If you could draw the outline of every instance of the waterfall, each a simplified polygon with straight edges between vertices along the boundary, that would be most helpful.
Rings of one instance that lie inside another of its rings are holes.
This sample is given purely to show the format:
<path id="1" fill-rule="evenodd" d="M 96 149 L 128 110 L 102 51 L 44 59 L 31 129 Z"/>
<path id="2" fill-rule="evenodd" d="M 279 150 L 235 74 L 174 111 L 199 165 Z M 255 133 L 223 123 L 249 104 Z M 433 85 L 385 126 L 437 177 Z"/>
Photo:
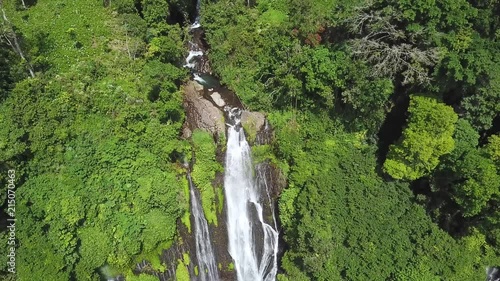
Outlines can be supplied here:
<path id="1" fill-rule="evenodd" d="M 207 222 L 204 215 L 199 195 L 192 181 L 190 174 L 188 173 L 187 177 L 189 182 L 191 202 L 191 210 L 194 220 L 194 230 L 196 246 L 196 255 L 198 263 L 199 281 L 219 281 L 219 275 L 212 246 Z M 198 64 L 198 59 L 203 56 L 203 52 L 201 48 L 197 43 L 190 41 L 189 44 L 189 53 L 186 58 L 184 67 L 191 69 L 195 80 L 201 82 L 205 82 L 196 72 Z M 200 1 L 197 1 L 196 12 L 196 21 L 191 25 L 190 30 L 196 29 L 200 27 L 199 18 Z"/>
<path id="2" fill-rule="evenodd" d="M 264 185 L 255 184 L 249 145 L 246 140 L 240 121 L 241 110 L 237 109 L 230 109 L 229 114 L 232 123 L 228 129 L 228 136 L 226 156 L 224 186 L 227 205 L 227 224 L 229 244 L 229 252 L 234 261 L 238 281 L 275 281 L 277 270 L 278 231 L 264 221 L 262 201 L 265 201 L 264 194 L 268 194 L 266 190 L 260 190 Z"/>
<path id="3" fill-rule="evenodd" d="M 187 177 L 189 182 L 191 199 L 191 209 L 194 220 L 194 230 L 196 245 L 196 255 L 198 262 L 199 281 L 219 281 L 219 275 L 212 246 L 207 222 L 202 209 L 200 199 L 191 178 L 189 172 Z"/>
<path id="4" fill-rule="evenodd" d="M 196 5 L 196 16 L 195 21 L 190 27 L 190 29 L 195 29 L 201 27 L 200 20 L 200 7 L 201 5 L 200 0 L 197 0 Z"/>

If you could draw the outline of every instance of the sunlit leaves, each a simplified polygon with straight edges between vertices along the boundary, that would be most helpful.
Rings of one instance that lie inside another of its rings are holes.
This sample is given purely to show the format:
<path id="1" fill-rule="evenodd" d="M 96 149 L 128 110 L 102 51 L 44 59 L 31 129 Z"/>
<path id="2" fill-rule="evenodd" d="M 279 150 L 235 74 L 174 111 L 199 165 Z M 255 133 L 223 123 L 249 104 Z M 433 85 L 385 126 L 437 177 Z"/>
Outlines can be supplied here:
<path id="1" fill-rule="evenodd" d="M 81 257 L 81 261 L 77 266 L 76 272 L 79 280 L 90 280 L 94 274 L 93 272 L 107 262 L 108 257 L 113 255 L 113 248 L 111 236 L 111 228 L 106 226 L 103 230 L 99 227 L 91 227 L 85 227 L 78 230 L 78 235 L 81 245 L 79 248 L 78 253 Z"/>
<path id="2" fill-rule="evenodd" d="M 195 160 L 195 163 L 191 174 L 195 185 L 200 190 L 202 207 L 206 218 L 208 222 L 216 225 L 218 224 L 217 217 L 216 195 L 215 188 L 221 188 L 219 187 L 213 187 L 212 182 L 214 181 L 216 173 L 222 171 L 222 167 L 219 162 L 216 161 L 216 145 L 212 136 L 209 132 L 198 130 L 194 130 L 192 137 Z"/>
<path id="3" fill-rule="evenodd" d="M 401 179 L 414 180 L 428 174 L 439 164 L 439 160 L 441 156 L 449 153 L 454 149 L 454 141 L 452 137 L 455 128 L 455 124 L 458 118 L 452 108 L 436 101 L 435 99 L 424 97 L 414 96 L 410 103 L 408 123 L 399 142 L 395 145 L 391 146 L 387 159 L 384 164 L 385 171 L 394 178 Z"/>
<path id="4" fill-rule="evenodd" d="M 490 156 L 490 157 L 496 164 L 499 169 L 500 169 L 500 134 L 489 136 L 488 143 L 486 146 L 486 151 Z"/>

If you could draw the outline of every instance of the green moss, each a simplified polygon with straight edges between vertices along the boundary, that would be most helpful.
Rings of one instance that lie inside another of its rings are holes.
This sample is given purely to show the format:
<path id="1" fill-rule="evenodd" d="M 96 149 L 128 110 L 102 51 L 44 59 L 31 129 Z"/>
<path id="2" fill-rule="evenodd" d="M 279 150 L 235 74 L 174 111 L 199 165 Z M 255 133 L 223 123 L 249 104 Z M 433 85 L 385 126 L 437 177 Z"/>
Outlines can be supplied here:
<path id="1" fill-rule="evenodd" d="M 190 261 L 189 253 L 183 253 L 183 259 L 178 259 L 178 264 L 176 270 L 176 277 L 177 281 L 189 281 L 190 279 L 188 268 Z"/>
<path id="2" fill-rule="evenodd" d="M 251 144 L 255 141 L 257 134 L 257 130 L 256 119 L 252 116 L 254 115 L 249 115 L 248 120 L 247 118 L 246 122 L 242 122 L 242 125 L 247 137 L 247 139 Z"/>
<path id="3" fill-rule="evenodd" d="M 183 261 L 186 266 L 190 264 L 190 258 L 189 253 L 185 252 L 184 254 L 183 252 Z"/>
<path id="4" fill-rule="evenodd" d="M 233 262 L 230 262 L 227 267 L 227 270 L 230 271 L 234 271 L 234 267 L 235 269 L 234 264 Z"/>
<path id="5" fill-rule="evenodd" d="M 215 198 L 216 195 L 213 187 L 210 184 L 210 186 L 205 189 L 205 190 L 201 192 L 201 198 L 202 206 L 207 222 L 211 223 L 217 226 L 218 224 L 216 209 Z"/>
<path id="6" fill-rule="evenodd" d="M 251 147 L 252 151 L 252 159 L 254 163 L 254 164 L 261 163 L 267 160 L 269 160 L 272 162 L 277 162 L 276 158 L 271 149 L 270 145 L 256 145 Z"/>
<path id="7" fill-rule="evenodd" d="M 209 223 L 216 225 L 218 225 L 217 219 L 216 196 L 216 192 L 212 184 L 212 182 L 215 178 L 216 173 L 223 170 L 222 165 L 216 161 L 216 145 L 212 136 L 209 132 L 201 130 L 195 130 L 192 136 L 192 140 L 195 157 L 195 163 L 191 174 L 194 182 L 198 189 L 200 190 L 202 207 L 206 218 Z"/>
<path id="8" fill-rule="evenodd" d="M 182 260 L 178 260 L 178 264 L 176 270 L 176 277 L 177 281 L 190 281 L 190 278 L 189 273 L 187 267 L 183 264 Z"/>
<path id="9" fill-rule="evenodd" d="M 148 261 L 152 262 L 151 263 L 151 267 L 155 270 L 161 272 L 162 272 L 166 270 L 166 268 L 162 263 L 159 256 L 158 255 L 154 258 Z"/>
<path id="10" fill-rule="evenodd" d="M 226 143 L 227 141 L 226 137 L 225 132 L 221 133 L 220 133 L 218 137 L 219 137 L 218 140 L 218 144 L 223 146 L 225 148 Z M 225 122 L 224 119 L 223 122 Z"/>
<path id="11" fill-rule="evenodd" d="M 189 184 L 186 181 L 186 184 L 184 184 L 184 196 L 186 199 L 187 205 L 185 209 L 186 210 L 184 214 L 181 218 L 181 222 L 187 227 L 189 233 L 191 233 L 191 226 L 190 215 L 191 215 L 189 206 L 190 198 Z"/>
<path id="12" fill-rule="evenodd" d="M 195 266 L 194 268 L 194 272 L 197 277 L 199 275 L 198 266 Z"/>
<path id="13" fill-rule="evenodd" d="M 191 215 L 190 211 L 186 211 L 182 217 L 181 218 L 181 222 L 185 225 L 188 230 L 188 233 L 191 233 L 191 228 L 190 215 Z"/>

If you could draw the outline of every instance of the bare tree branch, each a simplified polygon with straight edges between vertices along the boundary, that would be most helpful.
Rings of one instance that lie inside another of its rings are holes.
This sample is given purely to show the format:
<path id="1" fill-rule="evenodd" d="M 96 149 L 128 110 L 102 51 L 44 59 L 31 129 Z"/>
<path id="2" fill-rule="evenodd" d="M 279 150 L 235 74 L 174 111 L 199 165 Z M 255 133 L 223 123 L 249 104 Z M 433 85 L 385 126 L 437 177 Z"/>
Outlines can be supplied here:
<path id="1" fill-rule="evenodd" d="M 15 53 L 19 55 L 24 63 L 26 62 L 31 77 L 34 78 L 35 76 L 34 71 L 32 66 L 26 58 L 22 50 L 16 35 L 12 27 L 11 23 L 8 19 L 4 10 L 2 1 L 0 1 L 0 7 L 2 14 L 3 21 L 1 25 L 0 24 L 1 29 L 0 29 L 2 37 L 6 40 L 7 44 L 11 46 Z"/>
<path id="2" fill-rule="evenodd" d="M 402 16 L 400 11 L 396 11 L 387 6 L 385 10 L 371 10 L 372 4 L 368 1 L 369 5 L 357 8 L 354 16 L 347 20 L 345 22 L 350 32 L 361 37 L 349 41 L 349 47 L 353 55 L 373 64 L 374 72 L 371 74 L 376 77 L 387 77 L 394 78 L 396 74 L 401 73 L 403 76 L 403 84 L 413 83 L 422 84 L 427 84 L 431 82 L 428 72 L 430 68 L 436 64 L 439 58 L 438 48 L 430 47 L 424 50 L 418 48 L 416 42 L 423 32 L 423 30 L 410 34 L 407 34 L 397 26 Z"/>

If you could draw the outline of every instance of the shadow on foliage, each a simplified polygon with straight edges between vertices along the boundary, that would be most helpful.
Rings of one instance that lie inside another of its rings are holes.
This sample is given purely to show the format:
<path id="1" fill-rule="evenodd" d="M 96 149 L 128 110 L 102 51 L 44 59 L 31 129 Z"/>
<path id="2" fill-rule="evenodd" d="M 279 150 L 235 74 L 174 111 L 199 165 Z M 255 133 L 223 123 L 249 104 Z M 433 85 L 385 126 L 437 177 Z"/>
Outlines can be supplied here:
<path id="1" fill-rule="evenodd" d="M 382 165 L 386 159 L 390 144 L 393 144 L 401 137 L 404 125 L 406 124 L 407 112 L 409 105 L 409 95 L 398 95 L 394 100 L 394 106 L 391 111 L 387 114 L 385 119 L 377 135 L 379 140 L 378 145 L 378 149 L 377 158 L 379 164 Z"/>

